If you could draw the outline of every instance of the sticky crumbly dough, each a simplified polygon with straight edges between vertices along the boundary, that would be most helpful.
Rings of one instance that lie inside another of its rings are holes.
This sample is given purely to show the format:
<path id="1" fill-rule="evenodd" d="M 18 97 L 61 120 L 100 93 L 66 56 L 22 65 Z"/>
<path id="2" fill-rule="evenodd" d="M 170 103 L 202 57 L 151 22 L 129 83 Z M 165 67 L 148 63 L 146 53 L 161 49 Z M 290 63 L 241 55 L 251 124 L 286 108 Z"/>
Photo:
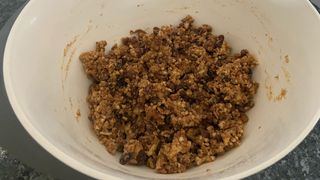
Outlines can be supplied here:
<path id="1" fill-rule="evenodd" d="M 92 123 L 94 131 L 101 142 L 111 154 L 121 153 L 120 164 L 145 165 L 160 173 L 181 173 L 192 167 L 214 161 L 216 157 L 239 145 L 244 132 L 244 126 L 248 120 L 246 112 L 254 106 L 253 98 L 257 91 L 258 85 L 252 78 L 252 70 L 257 64 L 256 60 L 246 49 L 237 54 L 231 54 L 231 49 L 225 41 L 223 35 L 214 35 L 209 25 L 194 26 L 194 19 L 190 16 L 186 16 L 178 26 L 171 26 L 154 27 L 152 33 L 148 33 L 142 30 L 131 31 L 131 35 L 122 39 L 122 44 L 114 45 L 109 52 L 105 53 L 106 41 L 97 42 L 95 50 L 87 52 L 81 54 L 80 59 L 86 73 L 93 81 L 87 99 L 90 111 L 89 118 Z"/>

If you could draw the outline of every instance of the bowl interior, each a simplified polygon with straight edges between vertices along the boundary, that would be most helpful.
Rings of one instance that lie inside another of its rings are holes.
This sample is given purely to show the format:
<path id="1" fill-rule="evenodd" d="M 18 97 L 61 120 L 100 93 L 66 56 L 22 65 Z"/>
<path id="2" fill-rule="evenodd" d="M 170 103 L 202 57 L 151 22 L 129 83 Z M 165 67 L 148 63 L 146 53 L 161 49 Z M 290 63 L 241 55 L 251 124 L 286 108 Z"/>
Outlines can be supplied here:
<path id="1" fill-rule="evenodd" d="M 319 117 L 320 97 L 316 95 L 320 90 L 320 72 L 318 68 L 320 64 L 318 50 L 320 39 L 320 26 L 319 19 L 307 1 L 301 0 L 284 1 L 220 0 L 164 0 L 158 1 L 136 0 L 125 1 L 99 0 L 71 0 L 65 1 L 33 0 L 26 6 L 13 27 L 6 46 L 4 68 L 5 83 L 10 101 L 19 119 L 32 136 L 46 149 L 65 163 L 82 172 L 100 179 L 106 179 L 112 176 L 132 179 L 140 177 L 155 178 L 170 178 L 179 179 L 199 177 L 222 178 L 241 178 L 264 168 L 282 157 L 297 145 L 313 127 Z M 96 41 L 107 40 L 109 48 L 123 37 L 128 35 L 130 30 L 141 28 L 150 31 L 152 27 L 177 23 L 187 14 L 192 15 L 198 24 L 208 24 L 212 26 L 215 34 L 224 34 L 228 42 L 233 48 L 233 52 L 238 52 L 243 48 L 247 49 L 257 57 L 259 64 L 254 73 L 254 77 L 260 84 L 255 106 L 249 113 L 249 121 L 246 127 L 242 145 L 232 150 L 212 163 L 208 163 L 181 174 L 164 175 L 158 174 L 148 168 L 120 165 L 117 157 L 110 155 L 98 141 L 92 130 L 88 117 L 88 109 L 86 99 L 90 82 L 87 78 L 78 59 L 81 52 L 93 49 Z"/>

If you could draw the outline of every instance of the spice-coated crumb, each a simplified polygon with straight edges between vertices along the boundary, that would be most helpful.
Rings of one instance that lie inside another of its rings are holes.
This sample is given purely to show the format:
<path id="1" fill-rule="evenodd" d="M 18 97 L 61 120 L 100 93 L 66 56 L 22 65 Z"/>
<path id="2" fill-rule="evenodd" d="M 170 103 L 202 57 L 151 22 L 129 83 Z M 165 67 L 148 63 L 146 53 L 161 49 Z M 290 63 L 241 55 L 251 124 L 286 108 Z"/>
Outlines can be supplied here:
<path id="1" fill-rule="evenodd" d="M 197 27 L 193 25 L 194 19 L 190 16 L 186 16 L 178 26 L 171 26 L 154 27 L 152 33 L 147 33 L 142 30 L 131 31 L 131 36 L 123 38 L 120 45 L 114 45 L 109 52 L 105 54 L 106 41 L 97 42 L 95 50 L 81 54 L 80 59 L 87 74 L 92 80 L 87 100 L 89 104 L 90 112 L 89 118 L 93 124 L 93 128 L 99 139 L 111 154 L 121 153 L 120 164 L 144 165 L 154 169 L 159 173 L 178 173 L 183 172 L 192 167 L 214 161 L 216 157 L 239 145 L 244 132 L 244 126 L 248 120 L 247 111 L 253 107 L 253 98 L 257 91 L 258 85 L 252 78 L 252 71 L 257 64 L 255 59 L 246 49 L 237 54 L 231 54 L 231 49 L 226 42 L 223 35 L 213 35 L 210 25 L 204 25 Z"/>

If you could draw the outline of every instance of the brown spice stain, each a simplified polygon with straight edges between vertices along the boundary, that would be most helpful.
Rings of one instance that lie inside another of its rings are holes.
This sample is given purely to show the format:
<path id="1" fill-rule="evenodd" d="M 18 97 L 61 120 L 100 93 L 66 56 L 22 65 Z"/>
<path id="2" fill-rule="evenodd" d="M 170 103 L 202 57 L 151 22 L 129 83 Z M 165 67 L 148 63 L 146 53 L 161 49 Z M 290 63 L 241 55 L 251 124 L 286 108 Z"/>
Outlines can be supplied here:
<path id="1" fill-rule="evenodd" d="M 288 91 L 284 88 L 281 88 L 280 92 L 277 96 L 275 93 L 272 86 L 270 76 L 266 69 L 265 71 L 265 75 L 266 73 L 267 77 L 265 81 L 265 84 L 266 94 L 269 101 L 277 102 L 278 101 L 284 100 L 286 96 Z M 277 75 L 273 77 L 276 79 L 279 80 L 279 75 Z"/>
<path id="2" fill-rule="evenodd" d="M 257 48 L 259 54 L 261 54 L 261 50 L 263 50 L 264 49 L 262 43 L 261 45 L 260 40 L 259 42 L 256 36 L 251 36 L 251 37 L 255 42 L 258 46 L 258 50 Z"/>
<path id="3" fill-rule="evenodd" d="M 76 36 L 68 43 L 67 44 L 65 48 L 64 49 L 64 57 L 66 57 L 66 56 L 73 45 L 76 43 L 77 39 L 79 36 L 78 35 Z"/>
<path id="4" fill-rule="evenodd" d="M 103 16 L 103 13 L 100 13 L 99 16 Z"/>
<path id="5" fill-rule="evenodd" d="M 69 101 L 71 109 L 73 108 L 72 98 L 70 97 L 69 96 Z"/>
<path id="6" fill-rule="evenodd" d="M 260 23 L 261 24 L 264 26 L 264 23 L 261 19 L 258 12 L 256 7 L 255 6 L 251 6 L 250 9 L 251 13 L 255 16 Z"/>
<path id="7" fill-rule="evenodd" d="M 65 48 L 64 47 L 63 59 L 61 65 L 62 81 L 62 89 L 64 93 L 64 80 L 66 80 L 68 74 L 69 66 L 71 62 L 71 59 L 75 52 L 76 48 L 75 48 L 71 51 L 70 56 L 66 64 L 65 63 L 66 58 L 69 52 L 75 45 L 78 40 L 79 35 L 77 35 L 68 43 L 67 44 Z M 63 73 L 65 69 L 65 76 L 63 80 Z"/>
<path id="8" fill-rule="evenodd" d="M 268 20 L 267 16 L 260 11 L 259 12 L 259 8 L 256 7 L 258 6 L 255 6 L 251 5 L 250 10 L 251 13 L 255 16 L 257 21 L 266 29 L 269 29 L 267 25 L 266 27 L 266 22 L 270 21 L 269 22 L 271 21 L 269 20 Z"/>
<path id="9" fill-rule="evenodd" d="M 287 65 L 290 61 L 289 56 L 287 55 L 285 55 L 285 63 L 287 63 Z"/>
<path id="10" fill-rule="evenodd" d="M 291 75 L 289 71 L 284 67 L 282 66 L 281 68 L 285 78 L 288 83 L 291 81 Z"/>
<path id="11" fill-rule="evenodd" d="M 78 108 L 75 115 L 76 120 L 79 122 L 79 118 L 81 117 L 81 113 L 79 108 Z"/>
<path id="12" fill-rule="evenodd" d="M 270 85 L 266 85 L 265 87 L 267 91 L 267 96 L 269 101 L 270 99 L 270 102 L 273 98 L 273 93 L 272 86 Z"/>
<path id="13" fill-rule="evenodd" d="M 280 92 L 279 94 L 275 96 L 273 90 L 272 86 L 267 84 L 265 86 L 267 92 L 267 96 L 268 100 L 276 102 L 278 101 L 278 102 L 283 100 L 285 99 L 288 92 L 285 88 L 281 88 Z"/>
<path id="14" fill-rule="evenodd" d="M 274 101 L 280 101 L 286 98 L 287 92 L 287 90 L 283 88 L 282 88 L 279 95 L 277 95 L 274 99 Z"/>
<path id="15" fill-rule="evenodd" d="M 271 44 L 273 42 L 273 38 L 270 34 L 266 33 L 265 34 L 265 35 L 267 39 L 269 44 Z M 280 57 L 281 59 L 281 56 Z"/>
<path id="16" fill-rule="evenodd" d="M 272 41 L 273 40 L 272 36 L 268 33 L 265 33 L 265 35 L 268 39 Z"/>
<path id="17" fill-rule="evenodd" d="M 69 69 L 71 62 L 76 50 L 76 48 L 74 48 L 71 53 L 69 58 L 68 59 L 67 63 L 65 67 L 65 79 L 63 80 L 66 80 L 68 75 Z"/>
<path id="18" fill-rule="evenodd" d="M 270 81 L 270 76 L 267 70 L 265 68 L 264 73 L 265 73 L 267 77 L 265 81 L 264 82 L 264 86 L 267 92 L 267 97 L 270 102 L 273 98 L 273 92 L 272 87 Z"/>

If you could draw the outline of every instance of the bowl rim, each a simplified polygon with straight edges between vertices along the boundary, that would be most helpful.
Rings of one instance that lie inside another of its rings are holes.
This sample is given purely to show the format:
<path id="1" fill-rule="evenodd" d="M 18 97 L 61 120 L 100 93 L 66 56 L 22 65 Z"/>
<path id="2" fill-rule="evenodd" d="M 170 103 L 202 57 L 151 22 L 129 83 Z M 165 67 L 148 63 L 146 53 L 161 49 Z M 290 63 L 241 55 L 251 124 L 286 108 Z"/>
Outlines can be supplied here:
<path id="1" fill-rule="evenodd" d="M 119 180 L 132 177 L 145 179 L 147 178 L 129 174 L 119 171 L 121 175 L 120 176 L 115 174 L 113 175 L 103 173 L 84 164 L 78 160 L 71 157 L 66 153 L 56 147 L 37 130 L 31 123 L 27 115 L 22 109 L 16 96 L 15 96 L 13 88 L 10 80 L 9 59 L 11 52 L 12 42 L 14 38 L 15 33 L 24 16 L 37 1 L 38 0 L 32 0 L 27 3 L 18 16 L 13 25 L 8 36 L 5 48 L 3 62 L 3 75 L 6 92 L 10 103 L 18 119 L 24 128 L 33 139 L 43 148 L 48 152 L 65 164 L 74 169 L 84 174 L 94 178 L 101 179 L 106 179 Z M 317 111 L 308 125 L 300 134 L 297 138 L 275 156 L 261 163 L 257 166 L 238 173 L 232 175 L 227 177 L 221 179 L 241 179 L 247 177 L 256 173 L 270 166 L 278 161 L 284 157 L 302 142 L 304 139 L 311 131 L 317 123 L 320 117 L 320 106 Z M 320 16 L 318 12 L 309 0 L 304 0 L 307 6 L 312 12 L 315 17 L 316 15 L 320 24 Z M 203 177 L 201 178 L 210 178 L 210 174 L 209 176 Z"/>

